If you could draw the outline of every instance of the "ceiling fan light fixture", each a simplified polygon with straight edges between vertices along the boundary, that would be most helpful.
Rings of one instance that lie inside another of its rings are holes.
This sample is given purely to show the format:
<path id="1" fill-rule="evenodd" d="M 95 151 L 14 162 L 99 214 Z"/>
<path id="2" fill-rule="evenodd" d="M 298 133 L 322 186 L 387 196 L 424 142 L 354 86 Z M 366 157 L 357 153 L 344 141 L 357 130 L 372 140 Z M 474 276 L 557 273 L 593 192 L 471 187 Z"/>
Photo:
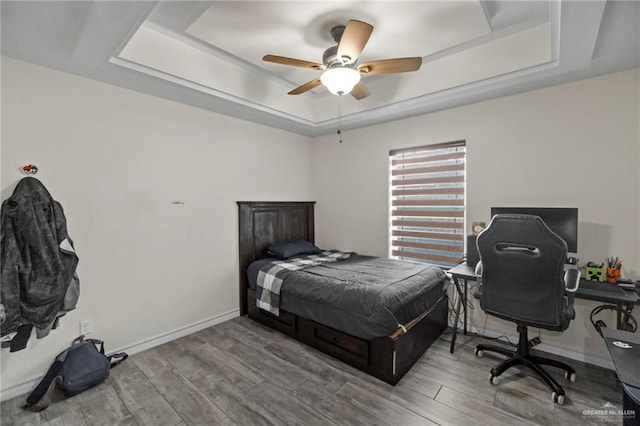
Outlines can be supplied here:
<path id="1" fill-rule="evenodd" d="M 346 67 L 335 67 L 327 70 L 323 72 L 320 78 L 323 85 L 325 85 L 330 92 L 336 95 L 342 96 L 350 93 L 354 86 L 359 82 L 361 77 L 359 72 L 354 69 Z"/>

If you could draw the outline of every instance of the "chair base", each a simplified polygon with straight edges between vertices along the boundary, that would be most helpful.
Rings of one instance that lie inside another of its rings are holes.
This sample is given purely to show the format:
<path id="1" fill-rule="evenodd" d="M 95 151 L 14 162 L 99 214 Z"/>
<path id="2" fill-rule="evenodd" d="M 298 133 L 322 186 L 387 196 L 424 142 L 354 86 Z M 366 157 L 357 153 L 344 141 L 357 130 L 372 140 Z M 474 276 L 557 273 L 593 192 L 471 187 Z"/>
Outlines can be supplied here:
<path id="1" fill-rule="evenodd" d="M 565 393 L 563 387 L 540 366 L 546 365 L 558 368 L 565 371 L 565 377 L 571 381 L 575 381 L 575 371 L 571 366 L 559 361 L 543 357 L 536 356 L 529 353 L 529 344 L 527 332 L 527 328 L 523 326 L 518 326 L 519 338 L 518 350 L 510 350 L 505 348 L 492 345 L 482 344 L 477 345 L 475 352 L 476 356 L 482 356 L 482 352 L 493 352 L 505 355 L 508 359 L 493 367 L 491 370 L 490 380 L 492 384 L 497 384 L 496 378 L 508 369 L 514 366 L 520 365 L 528 367 L 536 373 L 547 385 L 552 391 L 552 399 L 558 404 L 562 405 Z"/>

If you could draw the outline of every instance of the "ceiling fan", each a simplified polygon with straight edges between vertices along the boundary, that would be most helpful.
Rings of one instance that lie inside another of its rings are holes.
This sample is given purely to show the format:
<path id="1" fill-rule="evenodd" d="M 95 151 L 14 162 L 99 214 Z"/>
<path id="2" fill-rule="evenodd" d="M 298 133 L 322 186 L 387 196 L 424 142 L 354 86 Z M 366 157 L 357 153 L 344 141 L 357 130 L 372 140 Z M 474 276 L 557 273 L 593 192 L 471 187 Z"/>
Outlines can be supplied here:
<path id="1" fill-rule="evenodd" d="M 357 61 L 373 30 L 373 25 L 357 20 L 350 20 L 346 26 L 342 25 L 334 26 L 331 30 L 331 36 L 337 45 L 327 48 L 323 54 L 323 64 L 297 59 L 274 55 L 264 55 L 263 61 L 324 71 L 320 76 L 290 91 L 288 95 L 296 95 L 304 93 L 322 84 L 332 93 L 341 96 L 350 93 L 357 101 L 371 95 L 370 89 L 361 81 L 361 76 L 381 74 L 387 74 L 416 71 L 421 67 L 422 61 L 421 57 L 398 58 L 374 61 L 357 64 Z"/>

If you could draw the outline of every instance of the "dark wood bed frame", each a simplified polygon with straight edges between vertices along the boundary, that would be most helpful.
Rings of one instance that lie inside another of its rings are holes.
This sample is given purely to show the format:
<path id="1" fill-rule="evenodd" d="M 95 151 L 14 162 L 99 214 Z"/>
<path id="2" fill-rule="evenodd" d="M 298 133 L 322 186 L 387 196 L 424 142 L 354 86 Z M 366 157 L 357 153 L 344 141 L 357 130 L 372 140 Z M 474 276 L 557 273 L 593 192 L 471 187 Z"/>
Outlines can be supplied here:
<path id="1" fill-rule="evenodd" d="M 314 242 L 314 202 L 239 202 L 239 259 L 240 291 L 240 313 L 269 326 L 347 363 L 388 383 L 395 385 L 440 335 L 446 326 L 447 320 L 448 301 L 445 295 L 428 310 L 412 321 L 404 325 L 407 332 L 400 330 L 392 335 L 368 340 L 364 340 L 291 313 L 281 309 L 279 317 L 257 308 L 255 292 L 249 288 L 246 271 L 250 263 L 265 256 L 268 245 L 274 242 L 284 240 L 303 240 Z"/>

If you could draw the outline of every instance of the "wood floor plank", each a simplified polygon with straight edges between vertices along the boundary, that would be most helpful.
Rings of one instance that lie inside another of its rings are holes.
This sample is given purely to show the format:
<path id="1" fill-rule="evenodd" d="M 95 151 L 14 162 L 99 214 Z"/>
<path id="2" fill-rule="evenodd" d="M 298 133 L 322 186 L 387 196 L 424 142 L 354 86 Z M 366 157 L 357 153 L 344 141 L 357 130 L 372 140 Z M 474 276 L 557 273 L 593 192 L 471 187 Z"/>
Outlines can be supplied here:
<path id="1" fill-rule="evenodd" d="M 336 423 L 342 425 L 365 426 L 383 425 L 386 424 L 366 411 L 351 404 L 343 398 L 339 397 L 316 384 L 310 381 L 295 389 L 295 396 L 300 399 L 310 406 L 315 408 Z"/>
<path id="2" fill-rule="evenodd" d="M 236 321 L 228 321 L 219 325 L 218 330 L 220 330 L 227 336 L 236 340 L 240 341 L 246 345 L 258 350 L 260 350 L 271 342 L 268 338 L 260 333 L 255 332 L 245 327 L 240 326 Z"/>
<path id="3" fill-rule="evenodd" d="M 95 426 L 102 425 L 106 426 L 117 425 L 135 425 L 136 422 L 133 416 L 128 410 L 120 398 L 111 381 L 108 381 L 73 397 L 77 400 L 77 401 L 88 425 Z"/>
<path id="4" fill-rule="evenodd" d="M 1 425 L 6 426 L 20 425 L 31 426 L 40 426 L 43 422 L 41 412 L 35 413 L 21 409 L 21 404 L 25 401 L 25 396 L 21 396 L 5 401 L 3 401 L 0 407 L 0 413 Z"/>
<path id="5" fill-rule="evenodd" d="M 435 425 L 438 424 L 400 405 L 391 398 L 383 398 L 349 382 L 338 391 L 336 395 L 346 400 L 355 406 L 368 412 L 385 423 L 391 425 Z"/>
<path id="6" fill-rule="evenodd" d="M 186 377 L 192 381 L 203 375 L 209 374 L 209 370 L 210 366 L 203 360 L 188 350 L 185 346 L 186 343 L 191 336 L 186 337 L 162 345 L 157 348 L 158 352 L 172 365 L 176 368 Z"/>
<path id="7" fill-rule="evenodd" d="M 198 388 L 234 421 L 237 425 L 285 425 L 285 423 L 264 407 L 249 394 L 240 390 L 225 380 L 221 380 L 216 377 L 210 376 L 197 378 L 194 383 Z"/>
<path id="8" fill-rule="evenodd" d="M 68 398 L 50 405 L 47 409 L 41 412 L 42 418 L 42 425 L 51 426 L 62 426 L 73 425 L 82 426 L 87 425 L 86 421 L 79 404 L 77 398 Z"/>
<path id="9" fill-rule="evenodd" d="M 559 426 L 574 425 L 586 425 L 601 426 L 606 424 L 615 425 L 619 425 L 622 423 L 621 418 L 616 418 L 608 415 L 604 416 L 584 414 L 586 410 L 601 410 L 604 404 L 596 405 L 585 405 L 579 402 L 571 401 L 563 406 L 556 405 L 554 408 L 554 415 L 550 424 Z M 618 404 L 612 404 L 618 409 L 622 410 L 622 403 Z"/>
<path id="10" fill-rule="evenodd" d="M 409 390 L 412 392 L 419 393 L 429 398 L 434 399 L 443 385 L 432 380 L 427 376 L 421 373 L 417 369 L 412 369 L 407 373 L 399 383 L 395 386 L 391 392 L 392 393 L 400 391 Z"/>
<path id="11" fill-rule="evenodd" d="M 522 418 L 530 420 L 537 424 L 548 424 L 553 421 L 554 413 L 554 405 L 549 394 L 548 401 L 544 402 L 535 396 L 502 386 L 497 386 L 498 389 L 495 397 L 494 406 L 506 411 L 517 415 Z"/>
<path id="12" fill-rule="evenodd" d="M 171 406 L 160 394 L 143 373 L 137 368 L 133 362 L 128 361 L 121 364 L 116 368 L 112 370 L 110 380 L 124 404 L 135 419 L 138 424 L 146 425 L 146 424 L 158 426 L 164 425 L 171 426 L 178 424 L 182 420 L 175 410 Z"/>
<path id="13" fill-rule="evenodd" d="M 232 337 L 227 335 L 223 330 L 213 327 L 205 329 L 198 333 L 194 334 L 194 338 L 198 339 L 204 343 L 208 343 L 223 350 L 227 350 L 236 344 L 240 342 L 240 341 Z"/>
<path id="14" fill-rule="evenodd" d="M 326 363 L 320 362 L 316 356 L 310 351 L 301 351 L 294 353 L 283 347 L 277 343 L 268 344 L 264 349 L 272 354 L 300 368 L 296 371 L 310 380 L 324 387 L 333 392 L 339 390 L 347 381 L 344 374 L 341 371 Z"/>
<path id="15" fill-rule="evenodd" d="M 156 365 L 162 363 L 149 358 L 163 358 L 156 352 L 148 351 L 148 353 L 138 354 L 144 356 L 135 356 L 132 360 L 144 373 L 148 379 L 185 422 L 189 424 L 202 424 L 229 425 L 233 424 L 230 418 L 202 393 L 186 378 L 175 368 L 169 365 L 152 370 L 148 370 L 148 365 Z"/>
<path id="16" fill-rule="evenodd" d="M 187 356 L 194 356 L 206 364 L 206 373 L 224 379 L 243 390 L 248 390 L 263 381 L 262 377 L 253 373 L 245 368 L 247 367 L 235 358 L 229 356 L 228 352 L 221 349 L 199 339 L 194 336 L 189 336 L 181 340 L 181 350 L 186 351 Z M 184 357 L 186 352 L 181 352 L 180 357 Z M 179 361 L 174 363 L 178 365 Z"/>
<path id="17" fill-rule="evenodd" d="M 293 396 L 297 391 L 288 392 L 281 389 L 268 382 L 263 382 L 249 392 L 252 397 L 279 418 L 289 425 L 336 425 L 332 421 L 310 405 Z"/>
<path id="18" fill-rule="evenodd" d="M 447 387 L 443 386 L 437 394 L 436 400 L 445 404 L 472 417 L 480 424 L 502 425 L 509 426 L 516 424 L 523 425 L 536 425 L 525 419 L 513 415 L 508 412 L 496 407 L 491 403 L 475 398 L 470 397 Z"/>
<path id="19" fill-rule="evenodd" d="M 308 380 L 305 376 L 299 373 L 300 367 L 289 368 L 293 365 L 277 357 L 265 350 L 259 350 L 243 344 L 237 344 L 228 351 L 233 356 L 250 371 L 257 376 L 262 377 L 268 380 L 272 383 L 287 389 L 294 389 Z"/>
<path id="20" fill-rule="evenodd" d="M 463 412 L 449 406 L 408 388 L 396 388 L 389 397 L 389 400 L 395 402 L 400 406 L 404 407 L 424 417 L 437 424 L 456 425 L 464 426 L 475 423 L 478 419 Z M 494 422 L 488 423 L 494 425 Z"/>
<path id="21" fill-rule="evenodd" d="M 463 377 L 454 373 L 455 371 L 468 369 L 468 367 L 461 365 L 454 371 L 444 368 L 440 368 L 427 363 L 422 362 L 417 364 L 412 368 L 436 382 L 453 389 L 472 398 L 478 398 L 488 402 L 492 403 L 495 397 L 496 389 L 491 387 L 488 379 L 481 380 L 476 377 L 476 371 L 472 374 L 468 373 L 468 377 Z"/>
<path id="22" fill-rule="evenodd" d="M 451 373 L 469 381 L 473 381 L 480 387 L 492 387 L 488 380 L 491 369 L 506 358 L 502 355 L 488 352 L 483 357 L 479 358 L 475 356 L 471 348 L 463 347 L 460 351 L 460 357 L 458 361 L 447 359 L 440 357 L 425 360 L 425 362 L 433 367 L 437 367 L 448 369 Z M 519 366 L 505 371 L 499 378 L 500 384 L 519 391 L 536 395 L 545 402 L 547 398 L 545 394 L 548 389 L 545 383 L 525 367 Z M 457 389 L 463 392 L 465 390 Z"/>

